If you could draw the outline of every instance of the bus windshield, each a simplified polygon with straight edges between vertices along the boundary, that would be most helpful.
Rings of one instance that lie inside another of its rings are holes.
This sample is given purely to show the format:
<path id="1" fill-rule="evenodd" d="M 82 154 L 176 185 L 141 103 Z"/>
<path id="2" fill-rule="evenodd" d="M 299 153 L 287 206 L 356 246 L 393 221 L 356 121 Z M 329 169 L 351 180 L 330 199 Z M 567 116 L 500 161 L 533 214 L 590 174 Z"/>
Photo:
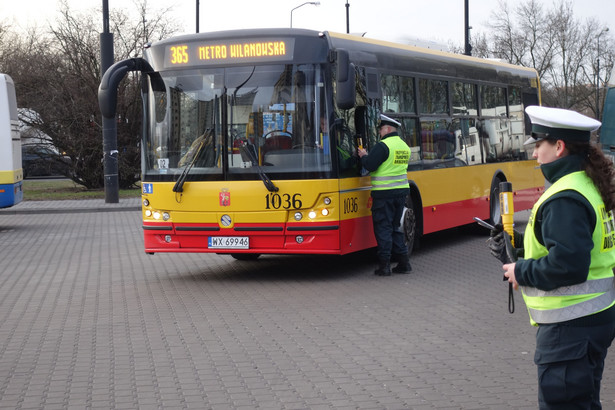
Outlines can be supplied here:
<path id="1" fill-rule="evenodd" d="M 328 124 L 321 124 L 320 118 L 328 119 L 324 107 L 324 73 L 318 65 L 287 64 L 283 65 L 251 66 L 164 71 L 160 73 L 165 83 L 165 92 L 151 90 L 148 115 L 154 119 L 145 133 L 143 171 L 144 178 L 171 181 L 188 168 L 189 180 L 225 180 L 258 179 L 259 169 L 269 174 L 277 174 L 278 179 L 292 173 L 303 175 L 331 171 L 331 158 L 327 134 Z"/>

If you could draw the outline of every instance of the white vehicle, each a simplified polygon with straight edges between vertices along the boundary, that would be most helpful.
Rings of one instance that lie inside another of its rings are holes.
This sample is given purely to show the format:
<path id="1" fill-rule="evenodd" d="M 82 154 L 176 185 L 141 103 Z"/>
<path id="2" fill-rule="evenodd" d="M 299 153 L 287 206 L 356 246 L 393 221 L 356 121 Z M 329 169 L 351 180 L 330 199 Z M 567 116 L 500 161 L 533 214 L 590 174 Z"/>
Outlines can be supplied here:
<path id="1" fill-rule="evenodd" d="M 22 201 L 23 197 L 22 183 L 23 179 L 20 133 L 19 126 L 15 88 L 12 78 L 5 74 L 0 74 L 0 208 L 10 207 Z"/>

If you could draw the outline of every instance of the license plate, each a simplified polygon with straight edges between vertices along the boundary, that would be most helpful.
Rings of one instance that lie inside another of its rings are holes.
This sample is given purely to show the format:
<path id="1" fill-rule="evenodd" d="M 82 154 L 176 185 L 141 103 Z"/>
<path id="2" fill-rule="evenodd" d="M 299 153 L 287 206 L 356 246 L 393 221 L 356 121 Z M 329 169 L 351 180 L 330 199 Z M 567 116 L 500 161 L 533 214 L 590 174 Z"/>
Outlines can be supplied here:
<path id="1" fill-rule="evenodd" d="M 213 249 L 249 249 L 249 237 L 221 237 L 213 236 L 208 238 L 208 248 Z"/>

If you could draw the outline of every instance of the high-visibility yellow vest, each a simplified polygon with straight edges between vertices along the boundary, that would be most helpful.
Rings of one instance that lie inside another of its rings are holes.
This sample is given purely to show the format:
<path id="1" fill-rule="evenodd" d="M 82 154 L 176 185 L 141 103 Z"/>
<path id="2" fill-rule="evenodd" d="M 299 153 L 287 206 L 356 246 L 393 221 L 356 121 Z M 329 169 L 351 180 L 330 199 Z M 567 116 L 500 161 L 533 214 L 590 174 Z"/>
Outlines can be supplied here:
<path id="1" fill-rule="evenodd" d="M 380 141 L 388 147 L 389 151 L 389 157 L 380 165 L 376 171 L 371 172 L 372 190 L 384 190 L 409 188 L 407 176 L 407 170 L 410 157 L 410 149 L 406 143 L 398 136 L 391 136 Z"/>
<path id="2" fill-rule="evenodd" d="M 559 192 L 566 190 L 574 190 L 583 195 L 590 203 L 596 215 L 596 223 L 592 236 L 594 246 L 591 252 L 591 261 L 587 281 L 576 285 L 566 286 L 550 291 L 543 291 L 536 288 L 521 286 L 524 299 L 530 315 L 530 321 L 532 325 L 562 322 L 597 313 L 615 305 L 615 289 L 613 271 L 615 264 L 615 226 L 612 212 L 607 212 L 603 201 L 596 187 L 584 171 L 579 171 L 567 175 L 555 182 L 539 199 L 532 209 L 524 237 L 525 257 L 529 259 L 537 259 L 548 255 L 548 250 L 537 239 L 534 233 L 534 223 L 537 210 L 549 198 Z M 566 223 L 575 223 L 572 219 Z"/>

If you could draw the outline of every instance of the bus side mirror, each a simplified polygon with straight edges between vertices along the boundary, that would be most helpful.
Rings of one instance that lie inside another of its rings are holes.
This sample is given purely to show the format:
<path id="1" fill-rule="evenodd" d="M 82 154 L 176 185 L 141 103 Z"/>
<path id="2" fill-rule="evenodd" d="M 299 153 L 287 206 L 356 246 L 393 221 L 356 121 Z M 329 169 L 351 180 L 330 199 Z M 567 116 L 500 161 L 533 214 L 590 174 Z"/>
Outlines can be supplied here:
<path id="1" fill-rule="evenodd" d="M 347 51 L 340 48 L 337 52 L 336 61 L 337 61 L 336 72 L 336 77 L 338 82 L 346 82 L 348 79 L 348 75 L 350 66 L 349 55 Z"/>
<path id="2" fill-rule="evenodd" d="M 336 103 L 339 109 L 349 109 L 354 107 L 356 94 L 355 83 L 355 69 L 354 64 L 350 63 L 348 52 L 345 50 L 337 50 L 337 57 L 336 82 Z"/>

